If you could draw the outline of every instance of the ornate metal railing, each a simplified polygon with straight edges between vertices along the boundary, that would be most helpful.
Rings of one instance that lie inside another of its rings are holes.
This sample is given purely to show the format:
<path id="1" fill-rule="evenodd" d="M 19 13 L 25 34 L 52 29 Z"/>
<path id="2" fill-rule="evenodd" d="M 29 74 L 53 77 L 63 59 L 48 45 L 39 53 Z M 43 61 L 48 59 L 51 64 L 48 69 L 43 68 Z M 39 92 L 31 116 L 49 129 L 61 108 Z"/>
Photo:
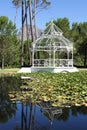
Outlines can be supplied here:
<path id="1" fill-rule="evenodd" d="M 54 59 L 56 60 L 48 59 L 34 59 L 33 62 L 33 67 L 73 67 L 73 60 L 71 59 L 56 59 L 58 60 Z"/>

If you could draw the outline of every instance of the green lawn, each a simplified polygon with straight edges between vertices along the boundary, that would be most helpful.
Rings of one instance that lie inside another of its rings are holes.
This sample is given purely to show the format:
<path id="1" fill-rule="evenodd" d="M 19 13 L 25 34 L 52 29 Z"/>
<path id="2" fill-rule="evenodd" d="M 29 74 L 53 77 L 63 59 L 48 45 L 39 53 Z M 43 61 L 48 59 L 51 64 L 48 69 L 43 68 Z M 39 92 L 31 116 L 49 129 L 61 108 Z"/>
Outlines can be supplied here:
<path id="1" fill-rule="evenodd" d="M 8 75 L 9 74 L 13 74 L 18 73 L 16 72 L 20 69 L 18 68 L 12 68 L 10 69 L 0 69 L 0 76 L 4 74 Z"/>
<path id="2" fill-rule="evenodd" d="M 18 73 L 16 72 L 20 69 L 18 68 L 12 68 L 10 69 L 0 69 L 0 75 L 3 74 L 9 74 Z M 87 69 L 82 68 L 80 69 L 78 70 L 80 71 L 87 71 Z"/>

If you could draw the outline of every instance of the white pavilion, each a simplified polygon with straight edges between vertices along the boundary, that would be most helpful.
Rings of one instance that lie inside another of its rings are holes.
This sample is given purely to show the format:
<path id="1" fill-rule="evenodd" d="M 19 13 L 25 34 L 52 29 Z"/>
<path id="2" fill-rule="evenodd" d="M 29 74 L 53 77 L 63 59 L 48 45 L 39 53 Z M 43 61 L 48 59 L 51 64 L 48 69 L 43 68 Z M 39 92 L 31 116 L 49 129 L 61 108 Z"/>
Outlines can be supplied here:
<path id="1" fill-rule="evenodd" d="M 56 26 L 53 22 L 50 22 L 50 23 L 44 31 L 39 38 L 32 43 L 32 67 L 30 68 L 21 68 L 20 72 L 36 72 L 41 71 L 46 72 L 44 71 L 56 73 L 59 72 L 74 72 L 78 71 L 73 65 L 73 43 L 63 36 L 63 33 L 61 29 Z"/>

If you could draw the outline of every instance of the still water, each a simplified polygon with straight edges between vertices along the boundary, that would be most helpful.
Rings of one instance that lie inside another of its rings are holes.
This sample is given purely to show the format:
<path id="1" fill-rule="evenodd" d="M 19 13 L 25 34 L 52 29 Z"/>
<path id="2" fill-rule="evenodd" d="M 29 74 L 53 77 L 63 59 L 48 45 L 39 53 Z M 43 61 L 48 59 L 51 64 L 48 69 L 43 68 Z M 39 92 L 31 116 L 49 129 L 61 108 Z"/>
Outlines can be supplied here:
<path id="1" fill-rule="evenodd" d="M 24 102 L 16 101 L 15 103 L 11 101 L 8 95 L 8 92 L 14 89 L 15 90 L 19 91 L 19 86 L 21 85 L 21 81 L 20 77 L 3 77 L 1 78 L 0 79 L 0 130 L 78 130 L 87 130 L 87 107 L 82 106 L 78 107 L 64 108 L 51 107 L 49 103 L 42 102 L 42 103 L 37 104 L 33 104 L 29 101 Z"/>

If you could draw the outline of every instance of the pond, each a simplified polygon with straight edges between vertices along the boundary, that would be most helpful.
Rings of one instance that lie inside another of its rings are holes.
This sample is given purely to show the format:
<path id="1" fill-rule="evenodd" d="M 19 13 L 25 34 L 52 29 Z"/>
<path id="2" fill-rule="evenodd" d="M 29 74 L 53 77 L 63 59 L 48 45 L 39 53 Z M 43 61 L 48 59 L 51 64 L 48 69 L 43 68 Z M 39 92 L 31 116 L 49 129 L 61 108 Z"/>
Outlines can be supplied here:
<path id="1" fill-rule="evenodd" d="M 15 102 L 11 100 L 11 95 L 9 98 L 9 92 L 14 91 L 16 92 L 20 91 L 19 86 L 21 86 L 22 82 L 21 78 L 19 77 L 3 77 L 1 78 L 0 79 L 0 130 L 78 130 L 87 130 L 87 107 L 85 106 L 73 106 L 69 108 L 67 107 L 55 107 L 51 106 L 50 102 L 38 102 L 37 104 L 33 103 L 32 104 L 30 100 L 22 101 L 21 101 L 17 99 Z"/>

